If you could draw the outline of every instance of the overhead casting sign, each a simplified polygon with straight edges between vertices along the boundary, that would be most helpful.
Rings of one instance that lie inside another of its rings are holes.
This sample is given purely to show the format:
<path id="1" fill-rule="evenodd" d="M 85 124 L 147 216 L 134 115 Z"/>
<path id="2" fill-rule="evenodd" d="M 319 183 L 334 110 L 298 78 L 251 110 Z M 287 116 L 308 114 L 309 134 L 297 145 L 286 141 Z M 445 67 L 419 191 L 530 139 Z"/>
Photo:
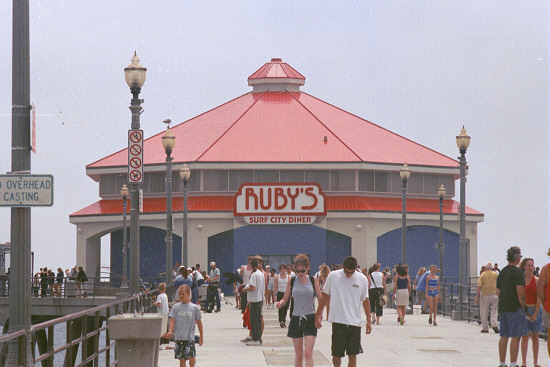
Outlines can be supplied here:
<path id="1" fill-rule="evenodd" d="M 322 191 L 320 186 L 316 183 L 245 183 L 240 187 L 235 199 L 234 212 L 234 216 L 241 217 L 249 224 L 310 224 L 314 223 L 317 217 L 322 217 L 326 216 L 326 198 Z"/>

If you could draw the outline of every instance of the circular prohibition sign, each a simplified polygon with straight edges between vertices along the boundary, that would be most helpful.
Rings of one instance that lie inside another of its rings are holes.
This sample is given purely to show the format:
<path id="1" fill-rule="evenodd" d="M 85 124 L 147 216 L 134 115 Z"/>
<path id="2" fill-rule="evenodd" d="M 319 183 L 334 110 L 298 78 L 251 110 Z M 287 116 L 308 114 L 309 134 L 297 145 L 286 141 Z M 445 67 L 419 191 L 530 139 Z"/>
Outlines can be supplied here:
<path id="1" fill-rule="evenodd" d="M 134 170 L 130 172 L 130 181 L 135 182 L 137 182 L 141 180 L 141 172 L 137 170 Z"/>
<path id="2" fill-rule="evenodd" d="M 132 132 L 130 135 L 130 141 L 134 143 L 138 143 L 142 140 L 142 136 L 140 132 Z"/>
<path id="3" fill-rule="evenodd" d="M 139 168 L 141 165 L 141 159 L 137 157 L 133 157 L 130 161 L 130 166 L 135 169 Z"/>
<path id="4" fill-rule="evenodd" d="M 135 145 L 131 145 L 130 150 L 130 154 L 134 156 L 139 155 L 141 154 L 142 150 L 140 146 L 141 145 L 133 144 Z"/>

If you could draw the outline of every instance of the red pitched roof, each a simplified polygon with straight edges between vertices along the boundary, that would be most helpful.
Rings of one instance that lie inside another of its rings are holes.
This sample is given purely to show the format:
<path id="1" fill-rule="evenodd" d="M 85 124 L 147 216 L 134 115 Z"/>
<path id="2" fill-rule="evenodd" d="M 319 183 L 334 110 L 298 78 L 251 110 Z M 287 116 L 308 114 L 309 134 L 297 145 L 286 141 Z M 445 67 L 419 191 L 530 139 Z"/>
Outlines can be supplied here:
<path id="1" fill-rule="evenodd" d="M 414 142 L 303 92 L 273 91 L 248 93 L 171 128 L 176 140 L 173 156 L 175 162 L 368 162 L 387 164 L 402 164 L 443 167 L 458 167 L 457 161 Z M 274 59 L 250 76 L 249 80 L 273 80 L 273 87 L 277 84 L 276 79 L 306 80 L 303 76 L 279 59 Z M 161 145 L 162 132 L 144 141 L 144 164 L 162 164 L 165 160 L 165 153 Z M 127 165 L 127 149 L 118 152 L 90 164 L 86 168 L 121 166 Z"/>
<path id="2" fill-rule="evenodd" d="M 391 212 L 400 213 L 402 209 L 402 203 L 401 198 L 389 198 L 354 196 L 327 196 L 327 206 L 328 212 L 340 211 L 349 212 L 357 211 L 380 212 Z M 188 200 L 188 211 L 193 212 L 233 212 L 234 206 L 234 196 L 190 196 Z M 122 198 L 113 200 L 101 200 L 70 215 L 70 217 L 101 215 L 120 215 L 122 211 Z M 407 213 L 430 213 L 435 214 L 439 213 L 439 200 L 429 199 L 407 199 Z M 166 213 L 166 198 L 144 198 L 143 203 L 144 213 Z M 443 213 L 450 215 L 457 215 L 458 202 L 451 200 L 444 200 Z M 174 198 L 172 203 L 174 212 L 183 211 L 183 198 Z M 483 215 L 482 213 L 466 206 L 466 215 Z"/>
<path id="3" fill-rule="evenodd" d="M 272 58 L 270 62 L 264 65 L 250 76 L 247 80 L 270 78 L 283 78 L 300 79 L 305 81 L 305 77 L 303 76 L 288 64 L 284 62 L 279 58 Z"/>

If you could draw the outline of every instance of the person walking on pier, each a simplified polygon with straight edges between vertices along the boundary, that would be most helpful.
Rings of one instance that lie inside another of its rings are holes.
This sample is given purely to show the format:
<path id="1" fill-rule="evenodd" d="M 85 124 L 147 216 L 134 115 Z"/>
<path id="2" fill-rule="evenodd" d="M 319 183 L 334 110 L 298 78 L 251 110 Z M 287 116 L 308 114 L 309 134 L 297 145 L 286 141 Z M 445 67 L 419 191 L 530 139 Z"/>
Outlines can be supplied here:
<path id="1" fill-rule="evenodd" d="M 430 265 L 430 272 L 426 279 L 426 296 L 427 302 L 429 309 L 429 318 L 428 323 L 432 324 L 433 321 L 433 326 L 438 326 L 436 321 L 438 304 L 440 299 L 440 291 L 439 278 L 436 274 L 437 268 L 435 265 Z"/>
<path id="2" fill-rule="evenodd" d="M 524 272 L 525 280 L 526 306 L 527 328 L 528 330 L 526 335 L 521 338 L 521 346 L 522 366 L 526 366 L 527 352 L 529 339 L 532 339 L 533 360 L 535 366 L 538 366 L 539 340 L 539 333 L 543 330 L 542 325 L 541 303 L 537 296 L 537 284 L 539 279 L 533 274 L 534 270 L 534 260 L 531 258 L 524 258 L 521 262 L 519 267 Z"/>
<path id="3" fill-rule="evenodd" d="M 537 294 L 542 306 L 540 310 L 543 316 L 543 324 L 547 329 L 550 328 L 550 266 L 549 262 L 548 264 L 544 265 L 540 271 L 539 280 L 537 284 Z M 547 350 L 548 356 L 550 359 L 550 343 L 547 342 Z M 549 247 L 547 255 L 550 256 L 550 249 Z"/>
<path id="4" fill-rule="evenodd" d="M 221 275 L 220 269 L 216 267 L 216 263 L 211 261 L 210 265 L 211 271 L 210 269 L 209 280 L 210 286 L 214 288 L 215 291 L 216 309 L 215 311 L 216 313 L 221 311 L 221 305 L 219 291 L 218 289 L 220 284 L 221 279 Z M 210 307 L 211 310 L 214 307 L 213 303 Z"/>
<path id="5" fill-rule="evenodd" d="M 249 283 L 242 291 L 248 293 L 247 297 L 249 306 L 251 330 L 251 334 L 252 340 L 246 342 L 246 346 L 259 346 L 262 342 L 262 311 L 265 288 L 265 280 L 264 273 L 259 268 L 259 259 L 256 257 L 252 257 L 250 264 L 252 268 L 252 272 Z"/>
<path id="6" fill-rule="evenodd" d="M 342 269 L 329 273 L 323 294 L 316 312 L 316 327 L 321 328 L 322 324 L 323 308 L 330 303 L 331 310 L 329 314 L 329 320 L 332 324 L 332 342 L 331 349 L 332 359 L 334 367 L 340 367 L 342 357 L 348 354 L 348 367 L 355 367 L 358 354 L 363 352 L 361 345 L 361 305 L 366 317 L 366 335 L 371 333 L 370 303 L 368 296 L 368 282 L 366 277 L 361 273 L 357 271 L 357 260 L 351 256 L 344 259 Z"/>
<path id="7" fill-rule="evenodd" d="M 510 347 L 510 367 L 516 367 L 520 341 L 521 337 L 527 334 L 527 330 L 526 315 L 524 311 L 525 305 L 525 281 L 523 273 L 517 266 L 522 258 L 521 250 L 518 246 L 513 246 L 508 249 L 506 258 L 509 263 L 500 272 L 497 278 L 497 294 L 499 298 L 498 304 L 498 308 L 500 316 L 500 329 L 499 350 L 500 366 L 506 366 L 505 362 L 508 343 L 508 339 L 511 338 Z"/>
<path id="8" fill-rule="evenodd" d="M 173 306 L 169 316 L 171 317 L 169 326 L 169 330 L 164 336 L 168 341 L 175 330 L 175 359 L 180 359 L 180 367 L 186 367 L 186 361 L 189 360 L 189 366 L 194 367 L 196 363 L 195 330 L 195 323 L 199 330 L 199 346 L 203 345 L 204 336 L 203 331 L 203 327 L 200 308 L 195 304 L 191 303 L 191 288 L 186 284 L 179 286 L 178 295 L 181 302 Z"/>
<path id="9" fill-rule="evenodd" d="M 287 273 L 287 268 L 285 264 L 281 264 L 279 267 L 280 274 L 276 276 L 274 284 L 274 292 L 276 296 L 277 301 L 280 301 L 283 297 L 286 290 L 289 277 Z M 286 327 L 286 317 L 288 309 L 288 304 L 286 304 L 280 308 L 279 307 L 278 314 L 278 319 L 280 327 L 282 328 Z"/>
<path id="10" fill-rule="evenodd" d="M 380 270 L 381 270 L 381 263 L 375 263 L 371 268 L 368 275 L 369 289 L 369 296 L 372 319 L 372 323 L 377 323 L 375 324 L 380 325 L 380 318 L 383 314 L 383 307 L 380 301 L 382 298 L 382 296 L 386 294 L 383 279 L 383 275 Z"/>
<path id="11" fill-rule="evenodd" d="M 490 324 L 495 333 L 499 333 L 498 322 L 498 316 L 497 312 L 498 306 L 498 299 L 496 285 L 498 274 L 494 271 L 491 263 L 490 262 L 485 265 L 485 270 L 478 279 L 477 284 L 477 291 L 475 301 L 475 305 L 479 304 L 480 310 L 480 317 L 482 325 L 481 333 L 488 333 L 489 324 L 488 322 L 489 310 L 490 312 Z"/>
<path id="12" fill-rule="evenodd" d="M 393 295 L 393 298 L 397 306 L 398 316 L 397 320 L 402 326 L 405 321 L 406 307 L 409 302 L 409 296 L 411 292 L 411 285 L 410 278 L 408 274 L 406 265 L 396 265 L 396 274 L 394 280 L 394 282 L 396 289 Z"/>
<path id="13" fill-rule="evenodd" d="M 289 302 L 292 297 L 294 305 L 289 324 L 287 336 L 292 338 L 294 347 L 295 357 L 295 367 L 302 367 L 302 363 L 304 359 L 306 367 L 313 367 L 313 350 L 317 334 L 317 328 L 315 324 L 315 310 L 314 297 L 321 299 L 321 293 L 318 280 L 313 276 L 308 274 L 309 268 L 309 261 L 306 255 L 300 254 L 295 257 L 295 268 L 297 276 L 293 278 L 287 286 L 282 300 L 276 303 L 276 307 L 279 309 Z"/>

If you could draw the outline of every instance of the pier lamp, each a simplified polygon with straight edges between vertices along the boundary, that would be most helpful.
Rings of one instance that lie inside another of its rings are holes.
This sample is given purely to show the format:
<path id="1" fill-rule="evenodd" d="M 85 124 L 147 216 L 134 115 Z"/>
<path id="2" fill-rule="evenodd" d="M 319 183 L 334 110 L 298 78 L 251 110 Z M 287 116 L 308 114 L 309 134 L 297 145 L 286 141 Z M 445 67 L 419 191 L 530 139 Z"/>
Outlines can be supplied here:
<path id="1" fill-rule="evenodd" d="M 409 169 L 407 164 L 405 163 L 400 171 L 400 175 L 402 182 L 402 238 L 401 261 L 402 264 L 406 264 L 406 203 L 407 187 L 407 183 L 410 177 L 411 173 L 410 169 Z"/>
<path id="2" fill-rule="evenodd" d="M 139 189 L 142 183 L 129 182 L 130 188 L 130 199 L 131 201 L 130 218 L 130 294 L 138 293 L 140 289 L 140 260 L 139 247 L 140 243 L 139 222 Z M 144 101 L 138 97 L 146 78 L 146 68 L 139 64 L 140 59 L 134 51 L 134 55 L 131 59 L 132 63 L 124 69 L 125 78 L 132 94 L 130 109 L 132 118 L 131 127 L 131 131 L 135 131 L 140 129 L 140 116 L 143 110 L 140 104 Z"/>
<path id="3" fill-rule="evenodd" d="M 189 191 L 188 182 L 191 176 L 191 172 L 185 163 L 180 171 L 180 177 L 183 182 L 183 191 L 184 195 L 183 206 L 183 227 L 181 255 L 181 265 L 186 266 L 188 259 L 187 260 L 188 244 L 187 221 L 187 211 L 188 189 Z"/>
<path id="4" fill-rule="evenodd" d="M 172 279 L 172 268 L 173 246 L 172 223 L 172 164 L 173 158 L 171 155 L 173 149 L 175 145 L 175 138 L 172 134 L 169 125 L 168 126 L 165 134 L 162 138 L 162 145 L 166 153 L 166 176 L 165 180 L 166 192 L 166 236 L 165 240 L 166 244 L 166 284 L 170 286 Z M 164 123 L 169 123 L 169 118 Z"/>
<path id="5" fill-rule="evenodd" d="M 120 190 L 121 196 L 123 200 L 123 244 L 122 253 L 123 257 L 122 262 L 122 275 L 121 288 L 127 289 L 128 287 L 127 279 L 128 275 L 127 264 L 128 244 L 127 239 L 127 201 L 129 193 L 129 189 L 127 187 L 125 183 Z"/>
<path id="6" fill-rule="evenodd" d="M 439 203 L 440 218 L 439 229 L 439 242 L 438 246 L 439 252 L 439 258 L 440 278 L 443 283 L 444 269 L 444 253 L 445 245 L 443 239 L 443 200 L 446 193 L 445 187 L 442 183 L 438 189 Z"/>
<path id="7" fill-rule="evenodd" d="M 459 249 L 459 284 L 466 286 L 467 284 L 467 241 L 466 236 L 465 207 L 466 162 L 465 154 L 470 144 L 471 137 L 466 134 L 466 130 L 464 126 L 458 136 L 456 136 L 456 143 L 459 149 L 460 155 L 459 159 L 460 169 L 460 226 Z"/>

